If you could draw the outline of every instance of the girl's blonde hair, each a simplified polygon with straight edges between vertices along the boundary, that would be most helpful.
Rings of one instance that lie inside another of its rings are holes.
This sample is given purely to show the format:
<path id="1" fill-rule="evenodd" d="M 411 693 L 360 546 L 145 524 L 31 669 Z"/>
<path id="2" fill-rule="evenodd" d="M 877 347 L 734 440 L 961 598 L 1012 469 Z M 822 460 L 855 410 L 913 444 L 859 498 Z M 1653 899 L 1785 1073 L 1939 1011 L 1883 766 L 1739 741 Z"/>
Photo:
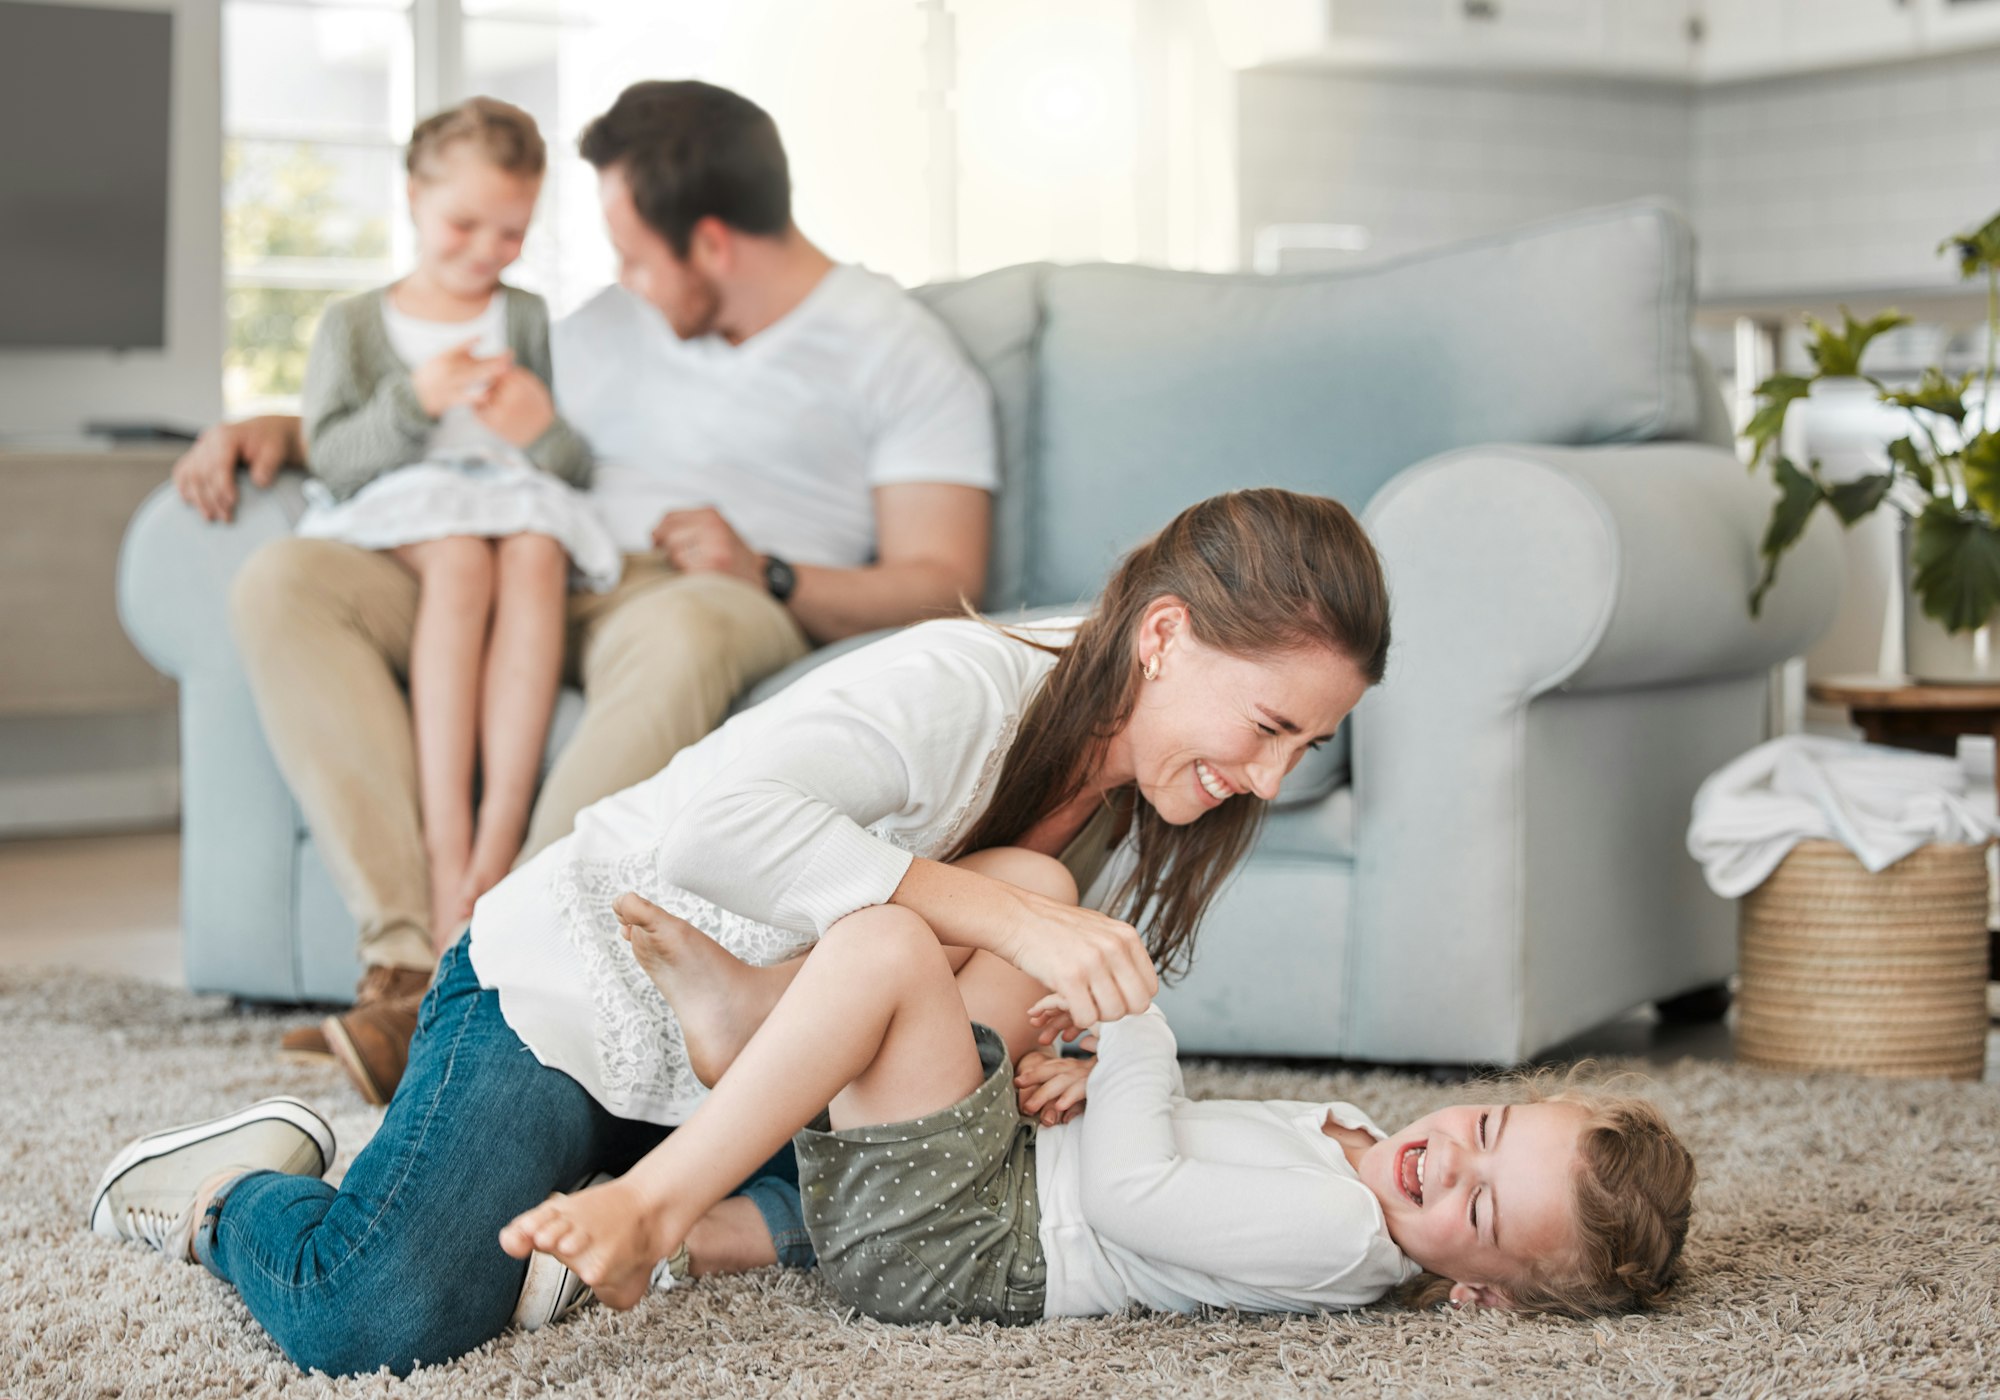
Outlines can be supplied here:
<path id="1" fill-rule="evenodd" d="M 491 97 L 474 97 L 423 119 L 414 129 L 404 155 L 407 172 L 421 181 L 437 177 L 439 163 L 447 150 L 461 143 L 475 144 L 481 157 L 505 173 L 523 177 L 540 177 L 546 169 L 546 147 L 533 118 L 522 109 Z"/>
<path id="2" fill-rule="evenodd" d="M 1527 1102 L 1575 1104 L 1586 1110 L 1577 1141 L 1577 1160 L 1572 1184 L 1578 1242 L 1569 1256 L 1538 1260 L 1524 1276 L 1501 1285 L 1511 1302 L 1521 1309 L 1582 1317 L 1654 1307 L 1675 1283 L 1690 1221 L 1696 1172 L 1692 1156 L 1653 1103 L 1578 1083 L 1591 1067 L 1583 1063 L 1562 1076 L 1551 1070 L 1521 1077 Z M 1402 1301 L 1417 1308 L 1445 1302 L 1455 1282 L 1428 1272 L 1405 1287 Z"/>

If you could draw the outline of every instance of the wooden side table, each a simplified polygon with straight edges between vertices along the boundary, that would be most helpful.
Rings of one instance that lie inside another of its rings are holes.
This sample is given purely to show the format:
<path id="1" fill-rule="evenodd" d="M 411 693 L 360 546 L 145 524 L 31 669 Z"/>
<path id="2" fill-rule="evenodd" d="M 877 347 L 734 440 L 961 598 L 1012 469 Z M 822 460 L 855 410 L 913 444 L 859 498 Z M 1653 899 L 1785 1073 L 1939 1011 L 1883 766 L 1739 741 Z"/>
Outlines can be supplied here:
<path id="1" fill-rule="evenodd" d="M 2000 686 L 1922 684 L 1905 677 L 1833 677 L 1809 683 L 1808 696 L 1818 702 L 1845 706 L 1870 743 L 1947 755 L 1955 755 L 1958 736 L 1983 735 L 2000 739 Z M 2000 749 L 1996 749 L 1996 766 L 2000 768 Z"/>
<path id="2" fill-rule="evenodd" d="M 1985 734 L 1996 741 L 1996 786 L 2000 786 L 2000 686 L 1925 684 L 1903 676 L 1830 677 L 1809 683 L 1808 694 L 1816 702 L 1845 706 L 1869 743 L 1955 756 L 1959 736 Z M 2000 931 L 1989 930 L 1989 977 L 2000 982 Z"/>

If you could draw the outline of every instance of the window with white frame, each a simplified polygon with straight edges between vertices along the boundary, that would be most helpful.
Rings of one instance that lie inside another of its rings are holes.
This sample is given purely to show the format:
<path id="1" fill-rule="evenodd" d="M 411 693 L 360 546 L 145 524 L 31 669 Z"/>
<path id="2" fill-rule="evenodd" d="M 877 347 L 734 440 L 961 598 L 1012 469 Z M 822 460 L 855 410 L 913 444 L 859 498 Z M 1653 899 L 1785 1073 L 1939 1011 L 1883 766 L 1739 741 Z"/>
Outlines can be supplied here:
<path id="1" fill-rule="evenodd" d="M 862 263 L 910 285 L 1033 259 L 1133 259 L 1173 266 L 1234 266 L 1232 89 L 1208 31 L 1206 0 L 731 0 L 727 4 L 650 0 L 224 0 L 225 248 L 229 308 L 224 397 L 232 414 L 295 407 L 312 330 L 327 300 L 392 280 L 411 258 L 400 149 L 417 117 L 476 93 L 518 103 L 541 125 L 551 158 L 536 221 L 510 280 L 544 295 L 560 316 L 613 277 L 592 171 L 575 155 L 576 134 L 631 81 L 696 76 L 738 90 L 770 111 L 787 142 L 799 225 L 834 258 Z"/>
<path id="2" fill-rule="evenodd" d="M 386 281 L 397 261 L 400 143 L 411 124 L 414 95 L 412 23 L 408 3 L 301 3 L 297 0 L 224 0 L 224 240 L 228 333 L 224 369 L 225 401 L 232 413 L 285 405 L 297 399 L 311 328 L 329 298 Z"/>
<path id="3" fill-rule="evenodd" d="M 417 117 L 476 91 L 517 103 L 537 119 L 551 148 L 550 169 L 524 254 L 508 278 L 566 307 L 610 275 L 599 231 L 586 227 L 578 238 L 571 215 L 582 197 L 573 147 L 577 83 L 565 83 L 565 63 L 593 26 L 592 7 L 567 0 L 224 0 L 225 258 L 228 334 L 224 368 L 225 402 L 232 413 L 295 408 L 313 327 L 329 299 L 389 282 L 412 258 L 404 195 L 403 145 Z M 581 255 L 564 256 L 573 241 Z"/>

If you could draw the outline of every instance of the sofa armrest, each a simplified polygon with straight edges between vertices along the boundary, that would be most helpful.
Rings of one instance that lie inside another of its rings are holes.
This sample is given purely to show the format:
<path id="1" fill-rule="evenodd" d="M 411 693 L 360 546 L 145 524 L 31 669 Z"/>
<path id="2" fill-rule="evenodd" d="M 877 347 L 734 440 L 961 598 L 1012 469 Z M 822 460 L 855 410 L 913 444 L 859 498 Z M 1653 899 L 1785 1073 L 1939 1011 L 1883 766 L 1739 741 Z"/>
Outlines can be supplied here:
<path id="1" fill-rule="evenodd" d="M 1397 642 L 1383 696 L 1447 693 L 1479 675 L 1518 702 L 1558 687 L 1587 690 L 1680 683 L 1765 669 L 1803 652 L 1832 622 L 1841 570 L 1836 530 L 1824 512 L 1787 560 L 1759 618 L 1751 617 L 1746 601 L 1759 567 L 1757 551 L 1773 499 L 1769 484 L 1745 471 L 1732 452 L 1704 444 L 1666 443 L 1595 448 L 1487 447 L 1454 451 L 1413 466 L 1392 480 L 1369 505 L 1365 520 L 1382 551 L 1393 595 Z"/>
<path id="2" fill-rule="evenodd" d="M 151 663 L 180 682 L 182 919 L 185 977 L 192 989 L 283 1001 L 303 999 L 312 993 L 312 958 L 301 942 L 298 843 L 302 822 L 266 742 L 229 626 L 229 584 L 246 559 L 264 543 L 288 534 L 303 505 L 300 475 L 286 472 L 267 490 L 240 476 L 236 518 L 231 524 L 208 524 L 167 485 L 154 493 L 135 514 L 121 546 L 118 579 L 119 616 L 130 638 Z"/>
<path id="3" fill-rule="evenodd" d="M 229 630 L 228 599 L 230 582 L 245 560 L 266 541 L 289 535 L 304 506 L 301 474 L 286 471 L 267 489 L 253 485 L 246 474 L 238 474 L 239 500 L 232 523 L 210 524 L 180 498 L 171 484 L 161 486 L 143 503 L 126 530 L 119 556 L 117 593 L 119 617 L 131 641 L 158 670 L 179 680 L 204 667 L 238 668 Z"/>
<path id="4" fill-rule="evenodd" d="M 1552 938 L 1611 961 L 1627 957 L 1642 920 L 1576 930 L 1555 925 L 1595 917 L 1575 894 L 1615 876 L 1627 879 L 1626 900 L 1667 904 L 1686 898 L 1683 791 L 1762 732 L 1763 674 L 1806 648 L 1831 622 L 1841 582 L 1837 524 L 1821 517 L 1788 558 L 1758 620 L 1746 608 L 1772 492 L 1727 450 L 1702 443 L 1589 448 L 1485 447 L 1452 452 L 1404 470 L 1371 503 L 1364 517 L 1382 555 L 1392 595 L 1394 637 L 1386 678 L 1355 712 L 1352 755 L 1356 836 L 1355 925 L 1363 942 L 1347 1008 L 1358 1041 L 1391 1050 L 1407 1039 L 1393 1024 L 1416 1007 L 1475 1007 L 1490 998 L 1532 999 L 1536 950 Z M 1527 1051 L 1518 1044 L 1465 1045 L 1461 1058 L 1507 1060 Z M 1545 819 L 1551 809 L 1582 817 L 1560 826 Z M 1546 832 L 1567 832 L 1557 851 Z"/>

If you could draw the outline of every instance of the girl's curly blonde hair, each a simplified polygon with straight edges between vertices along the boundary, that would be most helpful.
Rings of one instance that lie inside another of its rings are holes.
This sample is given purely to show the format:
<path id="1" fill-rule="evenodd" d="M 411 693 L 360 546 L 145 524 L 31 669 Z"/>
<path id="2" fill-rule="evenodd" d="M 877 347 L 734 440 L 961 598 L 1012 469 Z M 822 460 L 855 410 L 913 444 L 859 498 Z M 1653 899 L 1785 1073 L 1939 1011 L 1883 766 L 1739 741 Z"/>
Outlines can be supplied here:
<path id="1" fill-rule="evenodd" d="M 1675 1282 L 1690 1222 L 1696 1171 L 1692 1156 L 1652 1102 L 1580 1082 L 1593 1068 L 1586 1062 L 1563 1074 L 1544 1070 L 1512 1080 L 1527 1102 L 1576 1104 L 1586 1112 L 1577 1140 L 1577 1161 L 1573 1181 L 1577 1245 L 1567 1256 L 1539 1260 L 1526 1274 L 1503 1285 L 1508 1298 L 1517 1308 L 1583 1317 L 1655 1306 Z M 1405 1288 L 1401 1300 L 1415 1308 L 1445 1302 L 1455 1282 L 1427 1272 Z"/>

